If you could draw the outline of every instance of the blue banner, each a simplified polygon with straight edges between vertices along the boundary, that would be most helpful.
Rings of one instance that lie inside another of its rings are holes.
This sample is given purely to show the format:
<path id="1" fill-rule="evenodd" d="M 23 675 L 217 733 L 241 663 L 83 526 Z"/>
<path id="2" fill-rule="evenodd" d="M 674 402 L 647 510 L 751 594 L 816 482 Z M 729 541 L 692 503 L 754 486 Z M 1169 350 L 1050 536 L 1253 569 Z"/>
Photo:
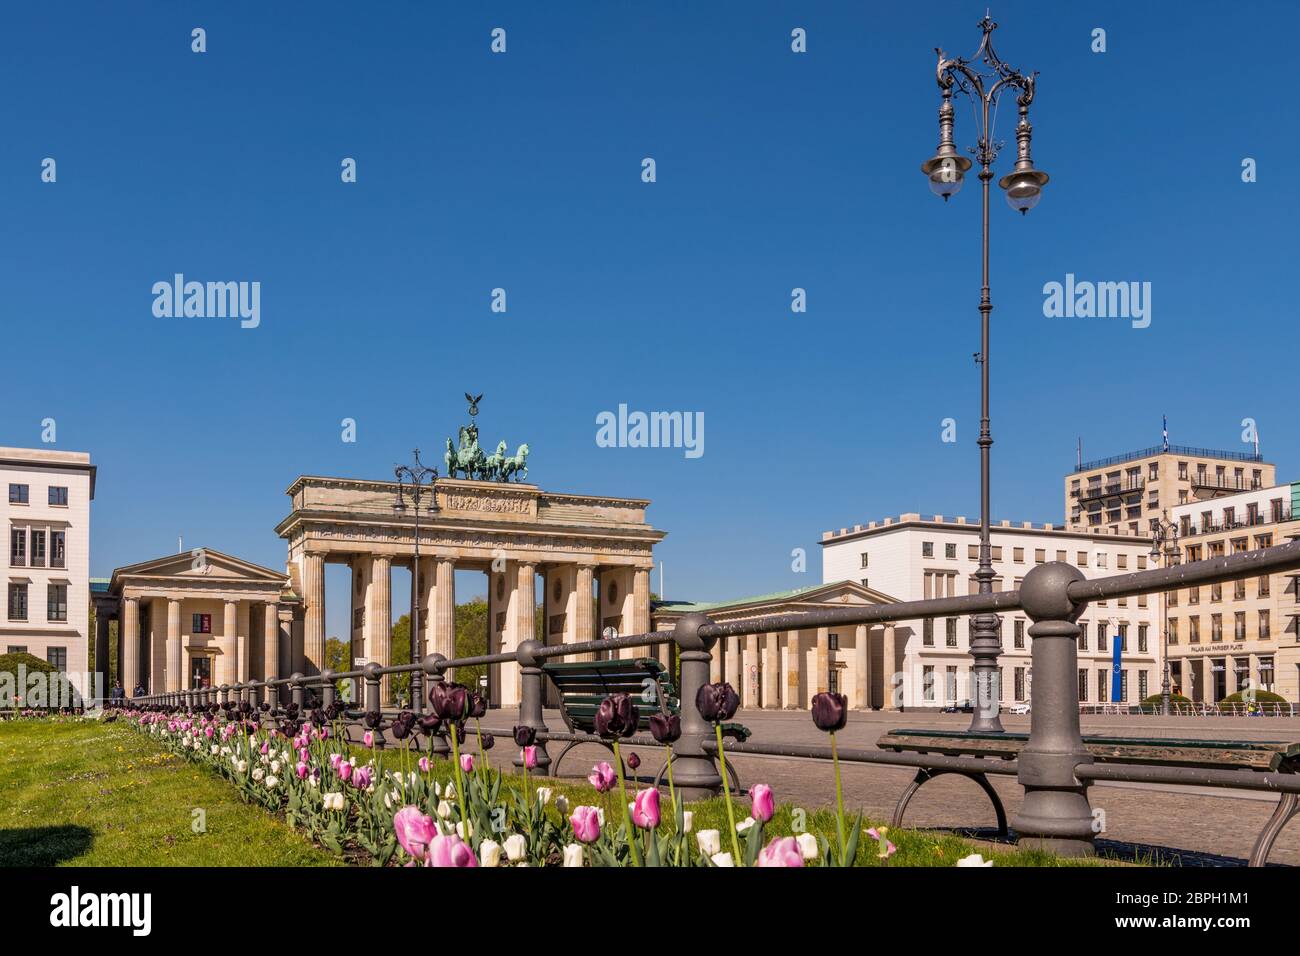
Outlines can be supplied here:
<path id="1" fill-rule="evenodd" d="M 1123 643 L 1118 633 L 1113 637 L 1112 672 L 1112 683 L 1111 702 L 1118 703 L 1122 702 L 1121 663 L 1122 659 Z"/>

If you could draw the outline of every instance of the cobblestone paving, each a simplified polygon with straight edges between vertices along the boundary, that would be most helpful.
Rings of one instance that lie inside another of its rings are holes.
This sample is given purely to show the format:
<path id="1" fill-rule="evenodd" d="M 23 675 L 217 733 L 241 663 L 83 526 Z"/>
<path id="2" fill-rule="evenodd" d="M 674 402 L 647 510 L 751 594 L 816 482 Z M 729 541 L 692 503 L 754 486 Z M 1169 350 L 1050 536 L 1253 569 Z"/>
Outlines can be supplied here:
<path id="1" fill-rule="evenodd" d="M 1190 863 L 1207 854 L 1222 858 L 1214 862 L 1244 862 L 1258 833 L 1274 808 L 1277 798 L 1265 794 L 1133 784 L 1101 784 L 1089 791 L 1092 805 L 1105 811 L 1105 839 L 1131 844 L 1143 844 L 1186 851 Z M 1083 732 L 1135 736 L 1275 740 L 1300 740 L 1300 719 L 1246 718 L 1097 717 L 1083 717 Z M 779 801 L 818 807 L 833 802 L 833 775 L 829 763 L 780 757 L 737 756 L 734 761 L 743 786 L 762 781 L 774 787 Z M 907 826 L 994 827 L 996 818 L 986 796 L 970 781 L 952 774 L 931 780 L 910 802 L 906 819 Z M 899 796 L 913 776 L 914 770 L 846 764 L 842 764 L 846 801 L 877 819 L 888 819 Z M 878 737 L 889 729 L 929 727 L 962 730 L 969 724 L 969 715 L 871 712 L 854 714 L 838 739 L 841 747 L 873 748 Z M 826 736 L 816 730 L 806 712 L 742 711 L 734 718 L 754 731 L 752 742 L 826 744 Z M 600 745 L 582 744 L 568 753 L 559 771 L 566 777 L 585 776 L 593 763 L 609 755 Z M 1269 860 L 1273 863 L 1300 865 L 1300 822 L 1297 818 L 1279 836 Z M 1013 777 L 992 776 L 1009 818 L 1015 818 L 1022 792 Z M 656 748 L 639 748 L 642 776 L 655 773 L 663 762 Z M 1002 715 L 1007 731 L 1029 732 L 1029 717 Z M 509 727 L 509 720 L 494 711 L 483 722 L 494 727 Z M 546 712 L 547 725 L 554 730 L 564 730 L 557 712 Z M 551 743 L 550 754 L 559 755 L 559 745 Z"/>

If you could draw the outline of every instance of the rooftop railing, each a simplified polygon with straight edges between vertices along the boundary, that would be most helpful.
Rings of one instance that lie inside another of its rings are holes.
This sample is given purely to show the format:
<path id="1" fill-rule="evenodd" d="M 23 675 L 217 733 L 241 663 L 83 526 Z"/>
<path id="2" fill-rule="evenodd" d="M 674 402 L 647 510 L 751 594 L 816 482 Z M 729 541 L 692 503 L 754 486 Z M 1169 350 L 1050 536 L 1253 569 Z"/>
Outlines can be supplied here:
<path id="1" fill-rule="evenodd" d="M 1263 462 L 1263 456 L 1255 453 L 1226 451 L 1178 445 L 1170 445 L 1166 447 L 1162 445 L 1146 448 L 1123 454 L 1082 463 L 1071 473 L 1077 473 L 1135 460 L 1157 456 L 1163 454 L 1172 454 L 1198 458 L 1205 458 L 1252 462 Z"/>

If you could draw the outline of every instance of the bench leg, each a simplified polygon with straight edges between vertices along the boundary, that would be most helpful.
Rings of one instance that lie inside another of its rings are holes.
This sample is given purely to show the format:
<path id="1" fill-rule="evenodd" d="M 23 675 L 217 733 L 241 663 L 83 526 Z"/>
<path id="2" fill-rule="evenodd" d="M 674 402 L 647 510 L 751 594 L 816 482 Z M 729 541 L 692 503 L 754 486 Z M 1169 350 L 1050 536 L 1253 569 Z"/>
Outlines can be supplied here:
<path id="1" fill-rule="evenodd" d="M 567 753 L 582 741 L 568 741 L 557 756 L 553 761 L 549 770 L 549 775 L 553 777 L 559 777 L 559 766 L 564 757 Z"/>
<path id="2" fill-rule="evenodd" d="M 896 805 L 890 825 L 901 829 L 904 814 L 908 804 L 917 791 L 927 782 L 945 773 L 955 773 L 973 780 L 988 796 L 996 815 L 999 835 L 1005 838 L 1009 835 L 1008 824 L 1004 808 L 1000 798 L 984 773 L 969 773 L 962 771 L 920 768 L 912 782 L 907 786 Z"/>
<path id="3" fill-rule="evenodd" d="M 1300 811 L 1300 794 L 1286 793 L 1281 795 L 1277 806 L 1257 838 L 1249 858 L 1248 867 L 1261 867 L 1266 865 L 1267 858 L 1277 837 L 1290 819 Z"/>

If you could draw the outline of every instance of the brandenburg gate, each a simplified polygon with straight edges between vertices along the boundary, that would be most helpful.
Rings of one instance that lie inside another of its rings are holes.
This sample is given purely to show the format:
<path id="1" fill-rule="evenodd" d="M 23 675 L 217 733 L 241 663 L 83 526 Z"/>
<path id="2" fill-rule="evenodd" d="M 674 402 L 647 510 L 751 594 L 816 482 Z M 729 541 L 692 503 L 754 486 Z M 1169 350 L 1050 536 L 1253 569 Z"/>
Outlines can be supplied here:
<path id="1" fill-rule="evenodd" d="M 535 485 L 499 479 L 441 478 L 435 483 L 436 509 L 425 507 L 419 517 L 419 570 L 412 578 L 420 608 L 420 656 L 434 652 L 455 657 L 455 571 L 481 571 L 487 576 L 487 653 L 509 652 L 524 640 L 537 639 L 551 645 L 595 640 L 608 626 L 625 635 L 649 631 L 652 547 L 666 536 L 646 523 L 648 500 L 545 492 Z M 293 508 L 275 529 L 288 543 L 290 587 L 302 598 L 293 656 L 305 674 L 319 673 L 325 661 L 326 629 L 325 564 L 342 564 L 351 570 L 350 594 L 329 596 L 350 603 L 352 658 L 389 665 L 392 624 L 391 572 L 395 565 L 415 571 L 415 516 L 394 513 L 398 482 L 301 476 L 287 490 Z M 515 707 L 519 700 L 517 668 L 490 667 L 488 695 L 494 706 Z M 542 583 L 544 636 L 537 634 L 537 579 Z M 448 462 L 455 467 L 457 450 L 448 443 Z M 461 448 L 466 447 L 466 429 L 462 429 Z"/>

